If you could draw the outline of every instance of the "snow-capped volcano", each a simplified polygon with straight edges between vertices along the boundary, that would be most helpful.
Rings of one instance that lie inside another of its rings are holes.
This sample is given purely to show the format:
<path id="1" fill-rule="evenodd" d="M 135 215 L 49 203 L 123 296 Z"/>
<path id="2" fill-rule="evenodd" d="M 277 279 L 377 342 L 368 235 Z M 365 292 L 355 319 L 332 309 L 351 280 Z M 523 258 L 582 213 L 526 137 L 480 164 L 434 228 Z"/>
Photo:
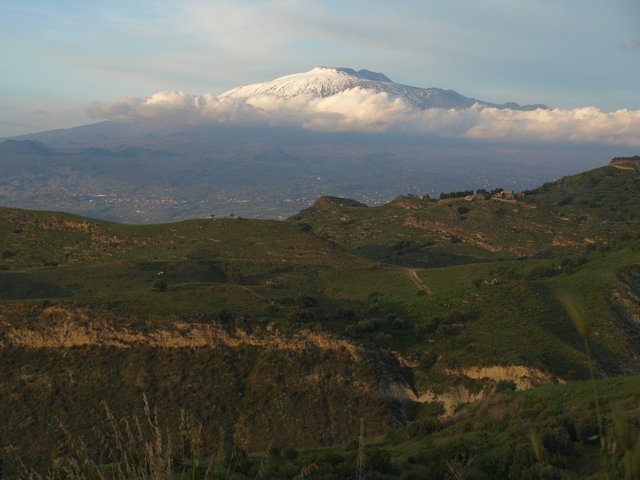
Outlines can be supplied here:
<path id="1" fill-rule="evenodd" d="M 313 94 L 323 97 L 331 96 L 356 87 L 378 93 L 384 92 L 393 97 L 400 97 L 408 104 L 416 108 L 424 109 L 433 108 L 455 109 L 457 110 L 466 109 L 477 103 L 483 106 L 503 109 L 507 108 L 515 110 L 534 110 L 539 108 L 548 109 L 545 105 L 538 104 L 521 106 L 513 102 L 502 105 L 494 104 L 463 96 L 452 90 L 446 90 L 438 88 L 420 88 L 395 83 L 383 74 L 364 70 L 355 71 L 349 68 L 335 68 L 317 67 L 308 72 L 290 75 L 279 78 L 269 82 L 247 85 L 235 88 L 222 94 L 218 98 L 238 98 L 245 99 L 260 95 L 274 95 L 289 98 L 304 94 Z"/>

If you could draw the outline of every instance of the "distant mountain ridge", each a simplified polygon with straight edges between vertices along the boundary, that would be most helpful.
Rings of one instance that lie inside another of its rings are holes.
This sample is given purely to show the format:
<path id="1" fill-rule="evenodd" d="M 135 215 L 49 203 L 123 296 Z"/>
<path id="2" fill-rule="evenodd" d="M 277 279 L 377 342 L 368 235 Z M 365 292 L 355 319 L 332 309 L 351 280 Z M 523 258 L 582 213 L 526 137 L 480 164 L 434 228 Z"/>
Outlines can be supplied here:
<path id="1" fill-rule="evenodd" d="M 272 81 L 238 87 L 224 93 L 218 98 L 237 98 L 244 99 L 261 95 L 275 95 L 288 98 L 306 94 L 314 94 L 323 97 L 328 97 L 355 88 L 360 88 L 378 93 L 386 93 L 393 97 L 399 97 L 412 106 L 419 109 L 440 108 L 460 110 L 469 108 L 476 104 L 486 107 L 526 111 L 550 108 L 542 104 L 526 105 L 522 106 L 514 102 L 499 104 L 490 103 L 463 96 L 452 90 L 447 90 L 439 88 L 421 88 L 395 83 L 383 74 L 366 70 L 356 71 L 350 68 L 335 68 L 317 67 L 308 72 L 294 74 L 278 78 Z"/>
<path id="2" fill-rule="evenodd" d="M 6 140 L 0 144 L 0 156 L 11 155 L 50 156 L 54 154 L 47 146 L 40 142 L 28 140 Z"/>
<path id="3" fill-rule="evenodd" d="M 61 156 L 101 158 L 112 157 L 132 159 L 151 156 L 162 157 L 171 157 L 178 154 L 164 150 L 154 150 L 138 147 L 133 147 L 125 145 L 119 145 L 110 149 L 97 147 L 91 147 L 74 152 L 60 152 L 52 149 L 42 142 L 29 140 L 16 140 L 10 139 L 0 143 L 0 159 L 6 157 L 40 157 Z"/>

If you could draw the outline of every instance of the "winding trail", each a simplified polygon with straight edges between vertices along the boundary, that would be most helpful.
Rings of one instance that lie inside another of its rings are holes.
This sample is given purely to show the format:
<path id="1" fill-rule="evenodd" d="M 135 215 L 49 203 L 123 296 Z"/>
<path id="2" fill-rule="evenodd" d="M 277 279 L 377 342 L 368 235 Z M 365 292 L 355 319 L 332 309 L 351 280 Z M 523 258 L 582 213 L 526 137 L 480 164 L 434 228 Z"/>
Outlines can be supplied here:
<path id="1" fill-rule="evenodd" d="M 429 294 L 433 293 L 431 289 L 418 277 L 417 273 L 418 269 L 405 267 L 404 272 L 412 281 L 418 289 L 425 291 Z"/>

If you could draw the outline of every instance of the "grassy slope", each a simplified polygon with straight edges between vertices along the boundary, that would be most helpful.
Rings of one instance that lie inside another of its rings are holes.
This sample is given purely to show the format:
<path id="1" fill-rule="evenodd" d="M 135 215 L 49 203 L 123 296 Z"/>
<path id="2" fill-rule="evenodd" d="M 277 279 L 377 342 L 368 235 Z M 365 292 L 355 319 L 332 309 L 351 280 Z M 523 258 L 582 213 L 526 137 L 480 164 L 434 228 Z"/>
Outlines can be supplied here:
<path id="1" fill-rule="evenodd" d="M 587 312 L 595 356 L 601 371 L 618 372 L 618 358 L 630 356 L 629 345 L 620 339 L 609 319 L 609 298 L 621 271 L 640 260 L 633 235 L 637 233 L 635 172 L 606 168 L 538 188 L 534 196 L 519 202 L 453 200 L 439 203 L 406 196 L 381 207 L 367 208 L 351 202 L 322 201 L 285 223 L 236 219 L 190 221 L 171 224 L 136 226 L 89 220 L 67 214 L 0 209 L 0 251 L 5 271 L 0 272 L 3 330 L 36 322 L 46 302 L 95 309 L 97 317 L 116 326 L 144 331 L 170 327 L 174 321 L 192 314 L 216 314 L 222 310 L 249 317 L 259 329 L 271 321 L 285 330 L 316 327 L 341 336 L 348 328 L 373 319 L 373 327 L 347 331 L 355 343 L 389 345 L 417 364 L 410 373 L 390 364 L 377 373 L 362 371 L 353 377 L 359 383 L 386 375 L 399 376 L 421 390 L 457 381 L 443 376 L 445 368 L 501 363 L 531 365 L 565 378 L 588 376 L 584 347 L 556 295 L 567 295 Z M 279 378 L 295 378 L 296 367 L 273 367 L 283 360 L 277 355 L 262 363 L 252 353 L 247 365 L 206 374 L 210 376 L 243 375 L 259 393 L 226 417 L 236 423 L 240 410 L 269 398 L 267 381 L 254 382 L 280 369 Z M 5 349 L 6 386 L 27 361 L 22 352 Z M 293 389 L 284 396 L 287 407 L 263 404 L 260 409 L 281 414 L 311 399 Z M 339 399 L 351 374 L 340 361 L 333 367 L 320 358 L 311 363 L 348 380 L 330 395 Z M 135 380 L 132 370 L 113 382 L 139 386 L 126 393 L 127 402 L 149 387 L 148 381 Z M 432 293 L 423 296 L 404 267 L 425 268 L 416 273 Z M 527 273 L 543 265 L 557 274 L 547 278 L 527 279 Z M 59 393 L 47 390 L 24 405 L 51 402 Z M 159 371 L 150 378 L 178 390 L 185 380 L 168 382 Z M 464 313 L 464 321 L 448 325 L 446 317 L 456 310 Z M 77 373 L 95 351 L 77 354 Z M 339 434 L 322 439 L 298 440 L 301 444 L 337 441 Z M 152 287 L 156 280 L 165 279 L 169 290 L 160 293 Z M 26 409 L 12 429 L 30 422 Z M 243 282 L 229 282 L 234 271 L 242 273 Z M 444 327 L 434 326 L 433 317 L 443 318 Z M 258 422 L 251 427 L 259 433 L 264 426 Z M 136 353 L 124 363 L 137 364 Z M 180 362 L 194 362 L 189 353 Z M 364 397 L 355 397 L 352 402 L 365 402 Z M 483 283 L 497 278 L 495 286 Z M 588 249 L 593 244 L 609 248 Z M 292 365 L 305 364 L 298 357 Z M 212 403 L 226 403 L 224 396 Z M 364 408 L 380 408 L 375 402 Z"/>
<path id="2" fill-rule="evenodd" d="M 603 365 L 628 352 L 607 321 L 609 292 L 614 288 L 617 273 L 625 266 L 637 263 L 639 254 L 621 244 L 610 251 L 590 251 L 589 244 L 615 245 L 622 232 L 635 231 L 635 219 L 601 220 L 622 208 L 551 204 L 560 190 L 611 201 L 609 191 L 628 191 L 636 173 L 606 167 L 537 189 L 535 203 L 459 200 L 436 202 L 406 196 L 381 207 L 369 208 L 352 201 L 322 200 L 287 223 L 236 219 L 190 221 L 173 224 L 134 226 L 87 220 L 67 214 L 2 209 L 2 252 L 9 252 L 2 264 L 11 269 L 0 274 L 3 298 L 18 300 L 56 298 L 91 304 L 122 302 L 138 321 L 163 324 L 185 314 L 228 310 L 278 321 L 317 322 L 334 333 L 343 334 L 346 326 L 370 318 L 379 320 L 374 332 L 361 332 L 358 339 L 371 342 L 380 330 L 393 336 L 393 347 L 420 355 L 424 350 L 463 365 L 497 362 L 531 364 L 565 377 L 570 370 L 585 375 L 584 355 L 557 295 L 568 296 L 589 311 L 597 333 L 596 354 Z M 434 316 L 443 317 L 456 310 L 465 313 L 465 323 L 442 332 L 414 333 L 415 325 L 428 325 Z M 380 259 L 403 266 L 446 265 L 417 272 L 433 294 L 422 297 L 404 269 L 375 262 Z M 546 279 L 524 280 L 526 273 L 543 264 L 559 274 Z M 238 269 L 244 278 L 243 286 L 228 282 L 229 269 Z M 170 288 L 160 295 L 151 288 L 155 280 L 164 279 Z M 402 318 L 404 327 L 383 320 L 391 315 Z M 302 296 L 312 297 L 313 305 L 304 307 L 298 299 Z M 338 312 L 353 308 L 356 317 L 342 317 Z M 635 210 L 635 197 L 630 197 L 623 208 Z M 347 250 L 369 257 L 372 261 L 350 254 Z M 306 231 L 304 224 L 312 225 L 314 234 Z M 463 240 L 451 243 L 451 234 Z M 485 284 L 497 278 L 498 285 Z"/>

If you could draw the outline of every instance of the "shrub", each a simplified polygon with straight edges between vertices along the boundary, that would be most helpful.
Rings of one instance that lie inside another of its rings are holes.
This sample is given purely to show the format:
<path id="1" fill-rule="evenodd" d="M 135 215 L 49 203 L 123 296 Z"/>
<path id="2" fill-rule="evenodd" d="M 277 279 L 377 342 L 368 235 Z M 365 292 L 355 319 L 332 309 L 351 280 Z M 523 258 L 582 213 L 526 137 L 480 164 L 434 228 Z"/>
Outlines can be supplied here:
<path id="1" fill-rule="evenodd" d="M 280 457 L 281 453 L 281 450 L 279 446 L 274 444 L 275 445 L 271 445 L 268 451 L 268 454 L 270 458 L 275 458 Z"/>
<path id="2" fill-rule="evenodd" d="M 512 268 L 511 268 L 504 266 L 500 266 L 491 270 L 488 275 L 495 275 L 493 274 L 501 275 L 506 278 L 509 279 L 513 279 L 518 277 L 518 275 L 516 271 Z"/>
<path id="3" fill-rule="evenodd" d="M 440 479 L 452 478 L 450 470 L 448 468 L 448 463 L 457 459 L 468 458 L 469 453 L 465 444 L 461 441 L 452 441 L 436 444 L 428 440 L 423 443 L 425 451 L 413 455 L 413 460 L 424 464 L 428 467 L 429 473 L 429 478 Z"/>
<path id="4" fill-rule="evenodd" d="M 596 413 L 591 413 L 582 415 L 576 424 L 576 430 L 578 438 L 582 441 L 588 441 L 594 439 L 598 434 L 598 419 Z"/>
<path id="5" fill-rule="evenodd" d="M 477 462 L 479 469 L 491 480 L 498 478 L 504 478 L 505 476 L 504 472 L 505 464 L 504 456 L 497 452 L 490 452 L 480 457 Z"/>
<path id="6" fill-rule="evenodd" d="M 161 279 L 156 279 L 153 283 L 153 288 L 159 292 L 165 292 L 168 288 L 168 286 L 165 280 Z"/>
<path id="7" fill-rule="evenodd" d="M 402 329 L 405 327 L 405 323 L 404 319 L 400 318 L 394 318 L 392 321 L 392 327 L 395 329 Z"/>
<path id="8" fill-rule="evenodd" d="M 235 472 L 240 473 L 247 473 L 251 467 L 251 463 L 245 450 L 238 446 L 234 446 L 227 451 L 225 455 L 224 464 L 232 468 Z"/>
<path id="9" fill-rule="evenodd" d="M 357 325 L 360 329 L 363 332 L 370 332 L 375 331 L 379 328 L 381 324 L 380 320 L 376 319 L 367 319 L 360 321 Z"/>
<path id="10" fill-rule="evenodd" d="M 444 323 L 452 324 L 457 323 L 461 323 L 465 321 L 465 315 L 458 311 L 454 311 L 447 315 L 445 322 L 441 322 Z"/>
<path id="11" fill-rule="evenodd" d="M 232 284 L 241 285 L 245 284 L 244 283 L 244 278 L 242 274 L 237 268 L 232 266 L 228 269 L 227 274 L 228 282 Z"/>
<path id="12" fill-rule="evenodd" d="M 421 337 L 426 334 L 428 333 L 429 329 L 427 325 L 423 324 L 416 324 L 414 328 L 414 333 L 416 337 Z"/>
<path id="13" fill-rule="evenodd" d="M 354 319 L 356 315 L 356 313 L 353 309 L 349 309 L 341 308 L 338 311 L 337 316 L 347 320 Z"/>
<path id="14" fill-rule="evenodd" d="M 573 197 L 569 195 L 568 195 L 564 197 L 558 202 L 559 207 L 560 206 L 564 206 L 567 205 L 573 201 Z"/>
<path id="15" fill-rule="evenodd" d="M 380 313 L 381 309 L 380 309 L 379 305 L 375 304 L 370 305 L 367 311 L 369 314 L 373 314 L 374 315 Z"/>
<path id="16" fill-rule="evenodd" d="M 304 308 L 310 308 L 316 306 L 317 302 L 315 298 L 308 296 L 304 295 L 300 295 L 295 298 L 295 303 Z"/>
<path id="17" fill-rule="evenodd" d="M 348 336 L 353 337 L 357 337 L 361 332 L 361 328 L 357 325 L 349 325 L 345 327 L 345 334 Z"/>
<path id="18" fill-rule="evenodd" d="M 629 241 L 633 239 L 633 235 L 630 232 L 626 231 L 624 232 L 618 236 L 617 240 L 620 242 L 625 242 Z"/>
<path id="19" fill-rule="evenodd" d="M 426 480 L 427 478 L 423 473 L 418 471 L 412 470 L 406 470 L 404 471 L 403 471 L 399 478 L 399 480 Z"/>
<path id="20" fill-rule="evenodd" d="M 406 437 L 402 429 L 395 427 L 397 428 L 392 428 L 388 430 L 387 431 L 385 435 L 385 440 L 394 443 L 392 444 L 397 444 L 402 442 L 402 441 L 406 439 Z"/>
<path id="21" fill-rule="evenodd" d="M 569 433 L 563 427 L 555 427 L 553 428 L 544 428 L 541 432 L 542 441 L 545 448 L 549 453 L 569 456 L 573 454 L 574 450 Z"/>
<path id="22" fill-rule="evenodd" d="M 354 439 L 350 441 L 349 441 L 346 446 L 346 450 L 349 451 L 357 450 L 359 447 L 359 441 L 358 439 Z"/>
<path id="23" fill-rule="evenodd" d="M 381 473 L 388 473 L 390 469 L 391 465 L 391 454 L 385 449 L 373 446 L 367 449 L 365 453 L 365 460 L 366 464 L 375 470 Z"/>
<path id="24" fill-rule="evenodd" d="M 430 368 L 431 367 L 437 363 L 438 356 L 437 355 L 430 352 L 423 352 L 420 356 L 420 362 L 422 366 L 426 368 Z M 422 403 L 423 408 L 426 404 L 427 403 Z"/>
<path id="25" fill-rule="evenodd" d="M 522 277 L 526 280 L 533 280 L 550 277 L 556 274 L 556 271 L 552 268 L 548 266 L 541 265 L 541 266 L 536 267 Z"/>
<path id="26" fill-rule="evenodd" d="M 287 318 L 292 321 L 297 322 L 307 322 L 314 321 L 315 317 L 314 313 L 310 310 L 305 308 L 297 307 L 292 307 L 287 313 Z"/>
<path id="27" fill-rule="evenodd" d="M 534 455 L 533 450 L 529 444 L 525 443 L 517 443 L 519 444 L 509 446 L 509 450 L 507 455 L 510 464 L 508 477 L 515 480 L 525 478 L 537 478 L 527 476 L 527 474 L 531 475 L 530 469 L 538 462 Z"/>
<path id="28" fill-rule="evenodd" d="M 446 336 L 454 335 L 455 333 L 455 327 L 450 326 L 450 325 L 443 324 L 438 327 L 438 328 L 436 332 L 437 335 Z"/>
<path id="29" fill-rule="evenodd" d="M 298 451 L 293 448 L 289 448 L 282 449 L 282 454 L 285 458 L 289 460 L 293 460 L 297 459 L 299 454 Z"/>
<path id="30" fill-rule="evenodd" d="M 417 420 L 410 423 L 407 427 L 407 434 L 412 438 L 425 438 L 434 433 L 438 432 L 443 428 L 442 424 L 439 419 L 435 418 L 428 418 L 430 419 Z"/>
<path id="31" fill-rule="evenodd" d="M 427 333 L 431 333 L 435 332 L 438 328 L 439 325 L 445 322 L 445 319 L 441 317 L 435 316 L 428 322 L 426 326 L 427 328 Z"/>
<path id="32" fill-rule="evenodd" d="M 317 461 L 318 465 L 331 465 L 335 466 L 341 463 L 346 459 L 331 449 L 318 456 Z"/>
<path id="33" fill-rule="evenodd" d="M 277 314 L 280 310 L 280 306 L 275 303 L 269 303 L 263 307 L 263 314 L 264 314 L 269 316 Z"/>
<path id="34" fill-rule="evenodd" d="M 571 266 L 581 266 L 589 262 L 586 256 L 582 255 L 573 260 L 573 265 Z"/>
<path id="35" fill-rule="evenodd" d="M 393 245 L 391 249 L 398 251 L 398 254 L 403 255 L 401 254 L 410 253 L 419 250 L 422 246 L 414 241 L 404 240 L 405 241 L 400 241 Z"/>
<path id="36" fill-rule="evenodd" d="M 496 388 L 496 393 L 501 392 L 508 392 L 515 391 L 517 390 L 517 386 L 514 381 L 508 380 L 502 380 L 497 383 Z"/>
<path id="37" fill-rule="evenodd" d="M 544 428 L 561 428 L 565 430 L 569 435 L 571 442 L 575 442 L 579 439 L 576 427 L 576 422 L 570 417 L 566 415 L 560 415 L 549 418 L 545 421 L 543 425 Z"/>

